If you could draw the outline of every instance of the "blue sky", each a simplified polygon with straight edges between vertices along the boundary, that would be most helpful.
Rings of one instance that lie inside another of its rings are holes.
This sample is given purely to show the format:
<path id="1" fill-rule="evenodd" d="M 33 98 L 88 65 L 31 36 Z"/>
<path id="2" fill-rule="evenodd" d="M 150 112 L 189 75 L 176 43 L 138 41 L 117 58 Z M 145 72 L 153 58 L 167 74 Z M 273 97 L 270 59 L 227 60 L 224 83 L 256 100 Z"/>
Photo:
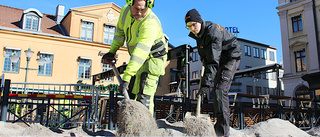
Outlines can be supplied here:
<path id="1" fill-rule="evenodd" d="M 226 27 L 238 27 L 239 32 L 238 37 L 249 40 L 269 45 L 278 48 L 277 53 L 277 58 L 278 64 L 282 59 L 281 36 L 279 18 L 276 7 L 278 6 L 278 0 L 244 0 L 246 1 L 238 0 L 155 0 L 155 6 L 152 10 L 160 18 L 164 32 L 170 38 L 169 42 L 175 46 L 178 46 L 184 44 L 189 44 L 194 47 L 196 44 L 195 40 L 188 37 L 189 32 L 185 27 L 184 17 L 187 11 L 194 8 L 198 10 L 204 20 L 214 22 Z M 65 5 L 65 14 L 72 8 L 85 6 L 112 2 L 121 7 L 125 5 L 125 0 L 1 0 L 0 4 L 22 9 L 34 8 L 43 13 L 55 15 L 55 11 L 58 4 Z"/>

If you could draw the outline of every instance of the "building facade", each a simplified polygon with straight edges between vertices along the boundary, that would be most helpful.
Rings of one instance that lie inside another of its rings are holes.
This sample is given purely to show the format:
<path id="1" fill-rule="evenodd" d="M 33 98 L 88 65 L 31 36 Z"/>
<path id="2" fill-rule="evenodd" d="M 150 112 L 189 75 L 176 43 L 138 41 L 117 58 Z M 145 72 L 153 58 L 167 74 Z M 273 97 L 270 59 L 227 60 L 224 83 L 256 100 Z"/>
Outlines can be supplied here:
<path id="1" fill-rule="evenodd" d="M 238 70 L 245 70 L 277 63 L 276 60 L 276 52 L 277 48 L 264 44 L 244 39 L 240 38 L 237 38 L 240 45 L 241 45 L 242 51 L 241 59 L 240 64 Z M 260 73 L 259 75 L 240 77 L 235 77 L 231 87 L 229 93 L 240 93 L 247 94 L 256 95 L 271 94 L 276 95 L 280 94 L 276 92 L 277 83 L 276 72 L 268 71 L 264 73 Z M 190 83 L 191 98 L 195 99 L 195 96 L 199 89 L 199 80 L 201 72 L 201 68 L 202 64 L 199 58 L 198 52 L 196 47 L 192 50 L 195 51 L 191 53 L 192 59 L 190 66 L 190 75 L 191 85 Z M 213 84 L 210 90 L 212 91 Z"/>
<path id="2" fill-rule="evenodd" d="M 0 68 L 5 79 L 11 79 L 12 82 L 50 83 L 75 84 L 79 82 L 88 84 L 92 84 L 92 75 L 106 71 L 112 68 L 101 61 L 101 56 L 98 55 L 99 51 L 106 53 L 110 48 L 115 31 L 116 24 L 120 15 L 121 7 L 113 3 L 101 4 L 72 8 L 65 14 L 65 6 L 58 5 L 56 11 L 56 15 L 45 14 L 34 8 L 26 9 L 27 10 L 0 5 L 0 46 L 2 50 L 0 56 L 4 57 L 0 61 Z M 117 61 L 116 66 L 119 66 L 129 61 L 130 57 L 126 47 L 121 47 L 117 53 Z M 161 95 L 169 91 L 168 85 L 170 77 L 161 76 L 158 89 L 156 95 Z M 107 85 L 110 84 L 118 84 L 118 80 L 111 78 L 106 79 L 95 83 L 98 84 Z M 30 49 L 34 52 L 29 61 L 26 61 L 26 56 L 24 51 Z M 13 62 L 11 56 L 19 56 L 18 63 Z M 36 60 L 45 59 L 44 65 L 39 65 Z M 28 68 L 28 75 L 25 68 Z M 166 64 L 169 65 L 170 61 Z"/>
<path id="3" fill-rule="evenodd" d="M 320 6 L 320 0 L 278 0 L 278 6 L 276 7 L 279 11 L 278 13 L 280 21 L 281 29 L 282 48 L 283 52 L 284 71 L 284 75 L 282 79 L 284 83 L 285 89 L 285 95 L 295 97 L 310 98 L 310 93 L 309 88 L 310 86 L 307 81 L 303 80 L 302 76 L 309 74 L 318 73 L 320 68 L 319 65 L 319 36 L 318 34 L 320 25 L 319 22 L 320 16 L 319 12 Z M 319 94 L 315 96 L 319 96 Z"/>

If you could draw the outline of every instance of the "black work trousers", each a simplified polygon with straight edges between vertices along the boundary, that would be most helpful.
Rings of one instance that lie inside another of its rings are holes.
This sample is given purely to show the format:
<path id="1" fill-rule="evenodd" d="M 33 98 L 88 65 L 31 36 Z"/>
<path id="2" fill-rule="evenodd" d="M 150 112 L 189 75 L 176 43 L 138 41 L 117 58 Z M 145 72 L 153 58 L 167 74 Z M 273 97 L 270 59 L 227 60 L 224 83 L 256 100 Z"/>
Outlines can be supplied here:
<path id="1" fill-rule="evenodd" d="M 234 75 L 240 63 L 240 60 L 236 59 L 231 59 L 233 60 L 226 60 L 228 61 L 221 60 L 220 62 L 220 66 L 217 71 L 216 75 L 214 79 L 213 103 L 214 104 L 215 116 L 217 117 L 217 121 L 214 127 L 217 136 L 229 136 L 229 132 L 230 128 L 229 125 L 230 121 L 229 114 L 230 116 L 229 101 L 228 92 L 230 88 Z"/>

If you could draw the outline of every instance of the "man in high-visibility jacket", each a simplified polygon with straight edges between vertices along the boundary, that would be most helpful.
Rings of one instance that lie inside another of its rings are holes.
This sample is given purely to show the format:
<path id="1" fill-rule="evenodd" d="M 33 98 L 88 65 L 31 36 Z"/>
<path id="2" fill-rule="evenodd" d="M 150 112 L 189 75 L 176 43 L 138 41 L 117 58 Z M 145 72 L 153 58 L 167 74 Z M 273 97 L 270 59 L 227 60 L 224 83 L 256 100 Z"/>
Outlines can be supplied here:
<path id="1" fill-rule="evenodd" d="M 161 23 L 158 18 L 151 10 L 154 5 L 154 0 L 126 0 L 126 5 L 122 8 L 116 30 L 114 38 L 110 48 L 109 52 L 105 54 L 102 58 L 103 59 L 113 60 L 117 50 L 126 42 L 126 46 L 131 57 L 129 62 L 127 66 L 122 79 L 123 83 L 119 85 L 119 90 L 122 94 L 124 90 L 128 88 L 129 82 L 131 78 L 135 75 L 135 82 L 131 93 L 135 94 L 135 100 L 139 101 L 147 107 L 153 116 L 154 106 L 153 99 L 157 88 L 159 77 L 160 75 L 164 75 L 165 71 L 165 63 L 167 59 L 168 45 L 161 26 Z"/>

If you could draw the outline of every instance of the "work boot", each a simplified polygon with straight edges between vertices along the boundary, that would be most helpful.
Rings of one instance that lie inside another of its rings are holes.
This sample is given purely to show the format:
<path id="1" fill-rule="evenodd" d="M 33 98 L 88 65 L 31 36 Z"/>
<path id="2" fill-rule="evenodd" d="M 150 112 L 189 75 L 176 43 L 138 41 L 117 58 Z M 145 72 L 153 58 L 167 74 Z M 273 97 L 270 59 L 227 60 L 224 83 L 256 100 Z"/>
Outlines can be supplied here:
<path id="1" fill-rule="evenodd" d="M 137 101 L 138 101 L 142 103 L 144 105 L 149 109 L 150 103 L 150 96 L 149 95 L 141 94 L 137 94 Z"/>

